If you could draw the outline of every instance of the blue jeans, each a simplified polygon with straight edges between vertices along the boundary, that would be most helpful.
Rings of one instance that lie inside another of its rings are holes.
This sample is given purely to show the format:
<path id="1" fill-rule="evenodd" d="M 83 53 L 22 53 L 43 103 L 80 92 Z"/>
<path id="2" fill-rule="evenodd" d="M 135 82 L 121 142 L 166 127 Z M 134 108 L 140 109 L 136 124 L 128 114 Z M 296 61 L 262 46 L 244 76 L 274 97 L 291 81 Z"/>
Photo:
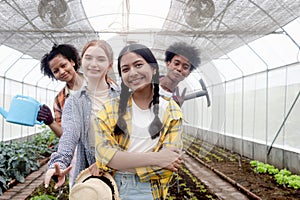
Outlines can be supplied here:
<path id="1" fill-rule="evenodd" d="M 119 193 L 121 200 L 149 200 L 153 199 L 152 193 L 151 190 L 151 185 L 149 181 L 147 182 L 140 182 L 139 178 L 136 174 L 130 173 L 117 172 L 114 177 L 118 187 Z"/>

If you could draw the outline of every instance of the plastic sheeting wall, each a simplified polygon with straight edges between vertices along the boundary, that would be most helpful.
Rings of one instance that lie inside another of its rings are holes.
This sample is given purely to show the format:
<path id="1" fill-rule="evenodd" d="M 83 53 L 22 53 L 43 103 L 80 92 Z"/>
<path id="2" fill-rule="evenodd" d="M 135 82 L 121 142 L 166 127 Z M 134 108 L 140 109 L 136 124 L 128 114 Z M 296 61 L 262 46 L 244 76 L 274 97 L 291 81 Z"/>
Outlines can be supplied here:
<path id="1" fill-rule="evenodd" d="M 207 138 L 212 143 L 254 159 L 263 159 L 267 157 L 268 147 L 274 142 L 272 151 L 276 149 L 283 149 L 300 155 L 300 120 L 299 116 L 300 106 L 300 98 L 296 102 L 296 98 L 300 90 L 300 63 L 273 69 L 267 72 L 263 72 L 255 74 L 242 78 L 226 82 L 221 84 L 209 86 L 208 89 L 211 97 L 212 103 L 211 107 L 207 107 L 205 98 L 185 102 L 183 108 L 186 127 L 194 127 L 193 131 L 188 131 L 188 133 L 197 136 L 201 135 L 203 139 Z M 248 142 L 264 145 L 263 151 L 258 153 L 255 145 L 248 145 Z M 281 130 L 280 129 L 286 116 L 291 111 Z M 298 159 L 292 159 L 299 165 L 300 160 L 298 155 Z M 235 142 L 228 143 L 229 140 L 233 142 L 232 138 L 236 138 Z M 283 156 L 278 159 L 285 159 Z M 295 103 L 293 109 L 290 108 Z"/>
<path id="2" fill-rule="evenodd" d="M 0 85 L 2 86 L 0 89 L 0 105 L 4 110 L 9 111 L 10 105 L 12 100 L 14 96 L 18 94 L 32 97 L 39 101 L 42 104 L 47 104 L 51 109 L 53 106 L 53 101 L 55 96 L 57 92 L 56 91 L 42 88 L 32 85 L 26 84 L 12 80 L 6 79 L 0 76 Z M 0 141 L 5 141 L 19 138 L 31 135 L 39 131 L 40 124 L 33 127 L 29 126 L 23 126 L 6 122 L 6 120 L 1 115 L 0 128 L 1 132 L 1 136 Z"/>

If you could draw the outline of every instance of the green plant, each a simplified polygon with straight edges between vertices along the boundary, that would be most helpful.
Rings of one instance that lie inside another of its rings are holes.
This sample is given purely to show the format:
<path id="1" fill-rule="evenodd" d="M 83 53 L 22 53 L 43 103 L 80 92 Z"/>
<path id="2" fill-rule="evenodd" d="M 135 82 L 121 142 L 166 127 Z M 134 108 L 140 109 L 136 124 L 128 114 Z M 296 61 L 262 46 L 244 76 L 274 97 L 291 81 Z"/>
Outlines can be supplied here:
<path id="1" fill-rule="evenodd" d="M 0 196 L 6 189 L 7 191 L 8 185 L 7 187 L 7 182 L 11 181 L 10 180 L 8 177 L 6 167 L 6 162 L 3 155 L 1 153 L 0 155 Z M 0 147 L 2 153 L 2 144 L 0 144 Z"/>
<path id="2" fill-rule="evenodd" d="M 7 142 L 0 142 L 0 195 L 9 188 L 8 182 L 14 179 L 19 182 L 24 182 L 27 175 L 33 171 L 36 171 L 40 167 L 38 161 L 40 159 L 50 155 L 56 148 L 49 148 L 49 145 L 53 146 L 53 145 L 57 146 L 58 140 L 52 138 L 56 137 L 53 132 L 48 129 L 44 127 L 43 131 L 32 139 L 24 142 L 17 142 L 13 141 Z"/>
<path id="3" fill-rule="evenodd" d="M 283 169 L 279 171 L 279 173 L 274 176 L 277 183 L 281 185 L 287 185 L 289 187 L 296 189 L 300 189 L 300 176 L 296 175 L 291 175 L 293 174 L 289 171 L 285 169 Z"/>
<path id="4" fill-rule="evenodd" d="M 56 189 L 54 189 L 54 185 L 57 183 L 52 180 L 51 180 L 49 185 L 46 189 L 43 184 L 41 185 L 37 188 L 35 190 L 26 200 L 31 200 L 34 198 L 38 198 L 44 196 L 42 195 L 47 195 L 51 197 L 55 197 L 56 200 L 64 200 L 69 199 L 69 179 L 66 180 L 64 184 L 60 188 Z"/>
<path id="5" fill-rule="evenodd" d="M 300 176 L 296 175 L 291 175 L 289 178 L 288 183 L 288 187 L 290 187 L 296 189 L 300 189 Z"/>
<path id="6" fill-rule="evenodd" d="M 253 167 L 255 167 L 254 170 L 257 173 L 267 173 L 271 175 L 277 174 L 280 171 L 272 165 L 263 163 L 264 162 L 260 162 L 255 160 L 254 161 L 250 161 L 250 165 Z"/>
<path id="7" fill-rule="evenodd" d="M 209 199 L 213 199 L 212 195 L 206 195 L 206 198 Z"/>
<path id="8" fill-rule="evenodd" d="M 256 167 L 258 165 L 259 161 L 255 160 L 254 160 L 250 161 L 251 168 L 252 167 Z"/>
<path id="9" fill-rule="evenodd" d="M 56 200 L 56 197 L 55 197 L 51 195 L 42 195 L 40 196 L 36 196 L 29 199 L 31 200 Z"/>
<path id="10" fill-rule="evenodd" d="M 188 168 L 187 169 L 185 165 L 181 165 L 179 169 L 178 173 L 176 176 L 176 180 L 174 180 L 174 183 L 171 183 L 170 186 L 166 200 L 183 199 L 191 199 L 189 200 L 198 199 L 209 199 L 211 198 L 206 198 L 205 194 L 212 197 L 211 193 L 209 192 L 199 179 L 196 178 L 194 174 L 190 172 Z"/>
<path id="11" fill-rule="evenodd" d="M 57 144 L 59 139 L 60 138 L 57 138 L 55 134 L 50 130 L 46 128 L 46 125 L 44 125 L 41 127 L 41 131 L 42 130 L 40 134 L 36 135 L 33 139 L 33 143 L 37 145 L 45 144 L 49 147 Z"/>
<path id="12" fill-rule="evenodd" d="M 276 181 L 279 185 L 286 185 L 288 182 L 288 176 L 286 176 L 282 174 L 278 173 L 280 174 L 277 174 L 274 176 Z"/>
<path id="13" fill-rule="evenodd" d="M 280 170 L 271 165 L 267 164 L 254 160 L 255 161 L 251 161 L 250 164 L 253 168 L 254 166 L 254 171 L 258 173 L 268 173 L 275 176 L 274 177 L 275 181 L 280 185 L 287 186 L 296 189 L 300 189 L 300 176 L 296 175 L 292 175 L 292 174 L 289 170 L 285 169 L 282 169 Z"/>
<path id="14" fill-rule="evenodd" d="M 275 168 L 272 168 L 268 169 L 269 174 L 275 175 L 276 174 L 279 172 L 279 169 Z"/>

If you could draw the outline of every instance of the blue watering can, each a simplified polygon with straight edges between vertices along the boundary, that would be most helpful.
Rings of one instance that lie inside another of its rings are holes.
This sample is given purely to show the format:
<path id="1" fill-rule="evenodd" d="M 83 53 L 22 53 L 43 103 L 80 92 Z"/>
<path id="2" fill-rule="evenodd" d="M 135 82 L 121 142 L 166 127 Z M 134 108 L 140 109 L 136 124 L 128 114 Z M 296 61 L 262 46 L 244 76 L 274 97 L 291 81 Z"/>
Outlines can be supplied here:
<path id="1" fill-rule="evenodd" d="M 31 97 L 27 96 L 20 95 L 16 95 L 12 100 L 9 111 L 8 112 L 4 110 L 4 109 L 0 107 L 0 112 L 6 120 L 7 122 L 28 126 L 35 126 L 33 125 L 38 124 L 40 125 L 44 123 L 42 122 L 37 121 L 37 117 L 39 109 L 41 104 L 38 101 Z"/>

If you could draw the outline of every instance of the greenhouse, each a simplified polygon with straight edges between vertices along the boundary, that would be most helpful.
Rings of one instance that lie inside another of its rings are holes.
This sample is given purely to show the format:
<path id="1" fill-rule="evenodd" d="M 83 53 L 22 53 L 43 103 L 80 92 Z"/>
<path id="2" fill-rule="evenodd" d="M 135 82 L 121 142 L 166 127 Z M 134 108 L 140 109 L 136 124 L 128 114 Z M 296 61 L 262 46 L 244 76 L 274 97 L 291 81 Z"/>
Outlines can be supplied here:
<path id="1" fill-rule="evenodd" d="M 201 62 L 194 70 L 179 83 L 177 89 L 184 99 L 180 108 L 182 115 L 182 143 L 186 158 L 177 174 L 177 178 L 184 173 L 192 173 L 191 178 L 195 183 L 194 177 L 212 193 L 202 199 L 276 199 L 273 195 L 281 199 L 280 194 L 274 193 L 280 189 L 288 197 L 282 199 L 300 199 L 300 98 L 300 2 L 293 0 L 164 0 L 112 0 L 108 1 L 86 0 L 2 0 L 0 4 L 0 75 L 1 149 L 0 158 L 4 160 L 3 145 L 18 141 L 30 141 L 34 137 L 53 129 L 36 119 L 41 105 L 48 105 L 55 119 L 54 105 L 56 96 L 67 83 L 47 76 L 41 71 L 41 61 L 44 55 L 50 52 L 54 45 L 67 44 L 73 45 L 81 55 L 87 42 L 94 40 L 105 40 L 113 49 L 113 65 L 107 75 L 120 87 L 122 82 L 118 70 L 118 55 L 125 46 L 138 43 L 146 46 L 150 49 L 157 60 L 160 74 L 166 76 L 168 70 L 165 59 L 165 52 L 173 43 L 182 42 L 197 48 Z M 259 193 L 261 189 L 253 188 L 250 180 L 241 181 L 225 169 L 246 169 L 246 164 L 252 168 L 251 175 L 240 175 L 241 177 L 262 175 L 259 169 L 262 163 L 278 170 L 279 174 L 285 169 L 292 174 L 293 184 L 287 181 L 282 184 L 266 169 L 263 180 L 271 179 L 272 186 L 259 186 L 267 189 L 270 194 Z M 205 175 L 195 175 L 205 168 L 215 172 L 218 177 L 223 176 L 232 185 L 240 185 L 237 191 L 245 196 L 234 198 L 219 195 L 213 187 L 206 183 Z M 167 199 L 201 199 L 199 188 L 188 188 L 188 183 L 179 183 L 179 179 L 171 180 Z M 2 172 L 3 168 L 0 163 L 0 195 L 14 186 L 6 185 Z M 24 111 L 24 118 L 30 118 L 30 113 L 35 112 L 33 122 L 28 124 L 11 120 L 22 115 Z M 17 104 L 28 97 L 37 110 L 33 111 L 27 103 Z M 179 185 L 187 185 L 185 189 L 180 189 L 186 193 L 184 198 L 179 195 Z M 80 73 L 85 73 L 81 66 Z M 171 186 L 178 188 L 173 190 Z"/>

